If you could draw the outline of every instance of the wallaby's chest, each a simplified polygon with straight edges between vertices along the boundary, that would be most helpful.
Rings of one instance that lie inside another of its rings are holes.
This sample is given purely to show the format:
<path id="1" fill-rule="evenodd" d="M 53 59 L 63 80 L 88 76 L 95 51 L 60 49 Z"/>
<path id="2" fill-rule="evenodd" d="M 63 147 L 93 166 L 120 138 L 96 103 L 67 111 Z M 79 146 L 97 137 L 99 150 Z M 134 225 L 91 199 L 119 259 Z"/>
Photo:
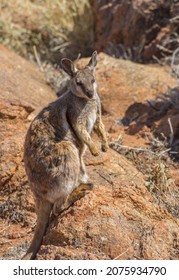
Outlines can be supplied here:
<path id="1" fill-rule="evenodd" d="M 87 118 L 86 123 L 86 128 L 89 134 L 90 133 L 91 133 L 93 129 L 94 125 L 96 121 L 97 116 L 97 112 L 98 111 L 94 110 L 91 112 L 90 113 Z"/>
<path id="2" fill-rule="evenodd" d="M 78 127 L 83 126 L 81 127 L 86 127 L 87 132 L 90 133 L 92 132 L 94 125 L 96 121 L 97 115 L 97 110 L 98 110 L 97 106 L 97 102 L 94 100 L 90 100 L 89 102 L 85 103 L 85 104 L 81 102 L 79 105 L 79 103 L 74 106 L 70 111 L 70 115 L 71 123 L 74 123 L 74 127 Z"/>
<path id="3" fill-rule="evenodd" d="M 80 117 L 81 120 L 86 127 L 87 132 L 90 133 L 92 132 L 94 125 L 96 121 L 97 115 L 97 104 L 94 100 L 90 100 L 92 101 L 88 102 L 81 112 Z"/>

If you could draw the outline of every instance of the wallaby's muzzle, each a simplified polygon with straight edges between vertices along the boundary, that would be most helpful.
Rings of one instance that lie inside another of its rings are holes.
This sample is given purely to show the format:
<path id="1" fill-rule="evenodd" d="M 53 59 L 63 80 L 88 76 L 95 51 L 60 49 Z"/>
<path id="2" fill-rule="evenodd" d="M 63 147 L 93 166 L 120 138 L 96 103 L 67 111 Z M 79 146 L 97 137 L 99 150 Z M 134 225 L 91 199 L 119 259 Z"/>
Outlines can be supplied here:
<path id="1" fill-rule="evenodd" d="M 92 91 L 86 91 L 86 95 L 88 98 L 92 98 L 94 96 L 94 92 Z"/>

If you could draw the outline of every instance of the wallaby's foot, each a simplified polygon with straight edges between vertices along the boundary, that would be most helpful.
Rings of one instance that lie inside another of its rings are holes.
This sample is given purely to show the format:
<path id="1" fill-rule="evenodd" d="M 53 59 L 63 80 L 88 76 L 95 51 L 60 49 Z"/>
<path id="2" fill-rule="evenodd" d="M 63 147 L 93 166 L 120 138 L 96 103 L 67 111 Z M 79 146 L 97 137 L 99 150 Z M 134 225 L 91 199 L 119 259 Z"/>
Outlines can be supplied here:
<path id="1" fill-rule="evenodd" d="M 51 218 L 50 220 L 52 221 L 55 217 L 59 215 L 64 211 L 66 210 L 73 204 L 78 200 L 79 200 L 86 195 L 87 191 L 88 191 L 92 190 L 94 186 L 93 183 L 81 183 L 78 187 L 74 189 L 72 193 L 71 193 L 63 204 L 57 200 L 54 204 L 52 213 Z"/>
<path id="2" fill-rule="evenodd" d="M 85 184 L 84 183 L 80 184 L 77 188 L 76 187 L 73 191 L 69 196 L 66 201 L 63 207 L 64 209 L 69 207 L 70 206 L 75 202 L 83 197 L 84 197 L 87 192 L 88 191 L 93 189 L 94 185 L 91 183 L 89 183 Z"/>
<path id="3" fill-rule="evenodd" d="M 103 143 L 101 147 L 101 149 L 104 153 L 105 152 L 109 149 L 109 147 L 108 143 Z"/>
<path id="4" fill-rule="evenodd" d="M 86 185 L 86 190 L 92 190 L 94 188 L 94 184 L 93 183 L 89 183 L 87 184 Z"/>
<path id="5" fill-rule="evenodd" d="M 74 189 L 72 193 L 70 194 L 65 202 L 59 210 L 59 214 L 70 207 L 73 204 L 78 200 L 79 200 L 86 195 L 87 191 L 88 191 L 92 190 L 94 186 L 93 183 L 87 183 L 85 184 L 83 183 L 78 186 L 78 187 Z"/>

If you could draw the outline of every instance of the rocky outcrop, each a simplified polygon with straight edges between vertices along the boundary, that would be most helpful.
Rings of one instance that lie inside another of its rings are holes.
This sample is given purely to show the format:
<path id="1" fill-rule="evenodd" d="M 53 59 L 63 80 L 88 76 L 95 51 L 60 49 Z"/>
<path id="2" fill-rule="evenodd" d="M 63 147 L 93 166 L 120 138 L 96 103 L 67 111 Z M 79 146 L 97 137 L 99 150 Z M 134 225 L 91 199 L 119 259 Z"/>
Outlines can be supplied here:
<path id="1" fill-rule="evenodd" d="M 47 233 L 42 247 L 38 255 L 38 259 L 170 259 L 176 257 L 176 237 L 178 233 L 178 228 L 177 221 L 168 213 L 163 209 L 155 204 L 151 195 L 147 190 L 142 176 L 127 160 L 115 152 L 109 151 L 101 161 L 88 157 L 88 169 L 95 186 L 93 191 L 88 194 L 67 211 L 55 220 L 50 226 Z"/>
<path id="2" fill-rule="evenodd" d="M 178 257 L 177 250 L 178 220 L 162 205 L 158 205 L 145 185 L 145 177 L 129 160 L 111 149 L 106 153 L 101 153 L 96 159 L 87 151 L 85 159 L 89 175 L 95 186 L 93 190 L 58 217 L 51 222 L 40 251 L 37 257 L 39 259 L 174 259 Z M 0 178 L 0 257 L 8 259 L 12 258 L 17 259 L 21 257 L 33 235 L 33 227 L 36 219 L 33 200 L 26 177 L 22 158 L 24 137 L 31 120 L 39 109 L 56 97 L 45 83 L 43 75 L 32 65 L 12 53 L 1 47 L 0 55 L 5 63 L 0 65 L 0 89 Z M 103 119 L 109 134 L 109 139 L 119 136 L 120 128 L 116 123 L 119 118 L 124 116 L 128 107 L 135 102 L 143 101 L 158 94 L 163 85 L 171 85 L 175 83 L 173 79 L 167 80 L 168 74 L 165 69 L 159 67 L 138 65 L 131 62 L 119 60 L 100 54 L 97 75 L 99 82 L 99 91 L 103 104 Z M 39 86 L 43 95 L 43 99 L 39 97 Z M 99 140 L 93 135 L 99 146 Z"/>
<path id="3" fill-rule="evenodd" d="M 93 6 L 96 35 L 95 47 L 100 51 L 104 51 L 117 57 L 122 57 L 131 59 L 137 61 L 142 61 L 147 62 L 152 60 L 154 56 L 161 57 L 161 53 L 168 55 L 177 47 L 177 40 L 176 35 L 179 31 L 176 16 L 179 9 L 179 4 L 175 1 L 168 1 L 162 0 L 158 1 L 148 0 L 120 0 L 122 1 L 114 0 L 103 0 L 105 1 L 93 0 Z M 169 50 L 167 53 L 163 47 Z"/>

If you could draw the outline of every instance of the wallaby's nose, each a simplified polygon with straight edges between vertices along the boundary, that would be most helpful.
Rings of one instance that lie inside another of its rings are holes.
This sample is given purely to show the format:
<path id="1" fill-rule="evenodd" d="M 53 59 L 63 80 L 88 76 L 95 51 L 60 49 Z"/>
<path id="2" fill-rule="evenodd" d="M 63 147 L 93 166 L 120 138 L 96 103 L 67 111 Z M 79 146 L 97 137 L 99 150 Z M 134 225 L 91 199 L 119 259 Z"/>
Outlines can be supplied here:
<path id="1" fill-rule="evenodd" d="M 87 97 L 92 98 L 93 96 L 93 91 L 88 91 L 90 90 L 86 91 L 86 93 Z"/>

